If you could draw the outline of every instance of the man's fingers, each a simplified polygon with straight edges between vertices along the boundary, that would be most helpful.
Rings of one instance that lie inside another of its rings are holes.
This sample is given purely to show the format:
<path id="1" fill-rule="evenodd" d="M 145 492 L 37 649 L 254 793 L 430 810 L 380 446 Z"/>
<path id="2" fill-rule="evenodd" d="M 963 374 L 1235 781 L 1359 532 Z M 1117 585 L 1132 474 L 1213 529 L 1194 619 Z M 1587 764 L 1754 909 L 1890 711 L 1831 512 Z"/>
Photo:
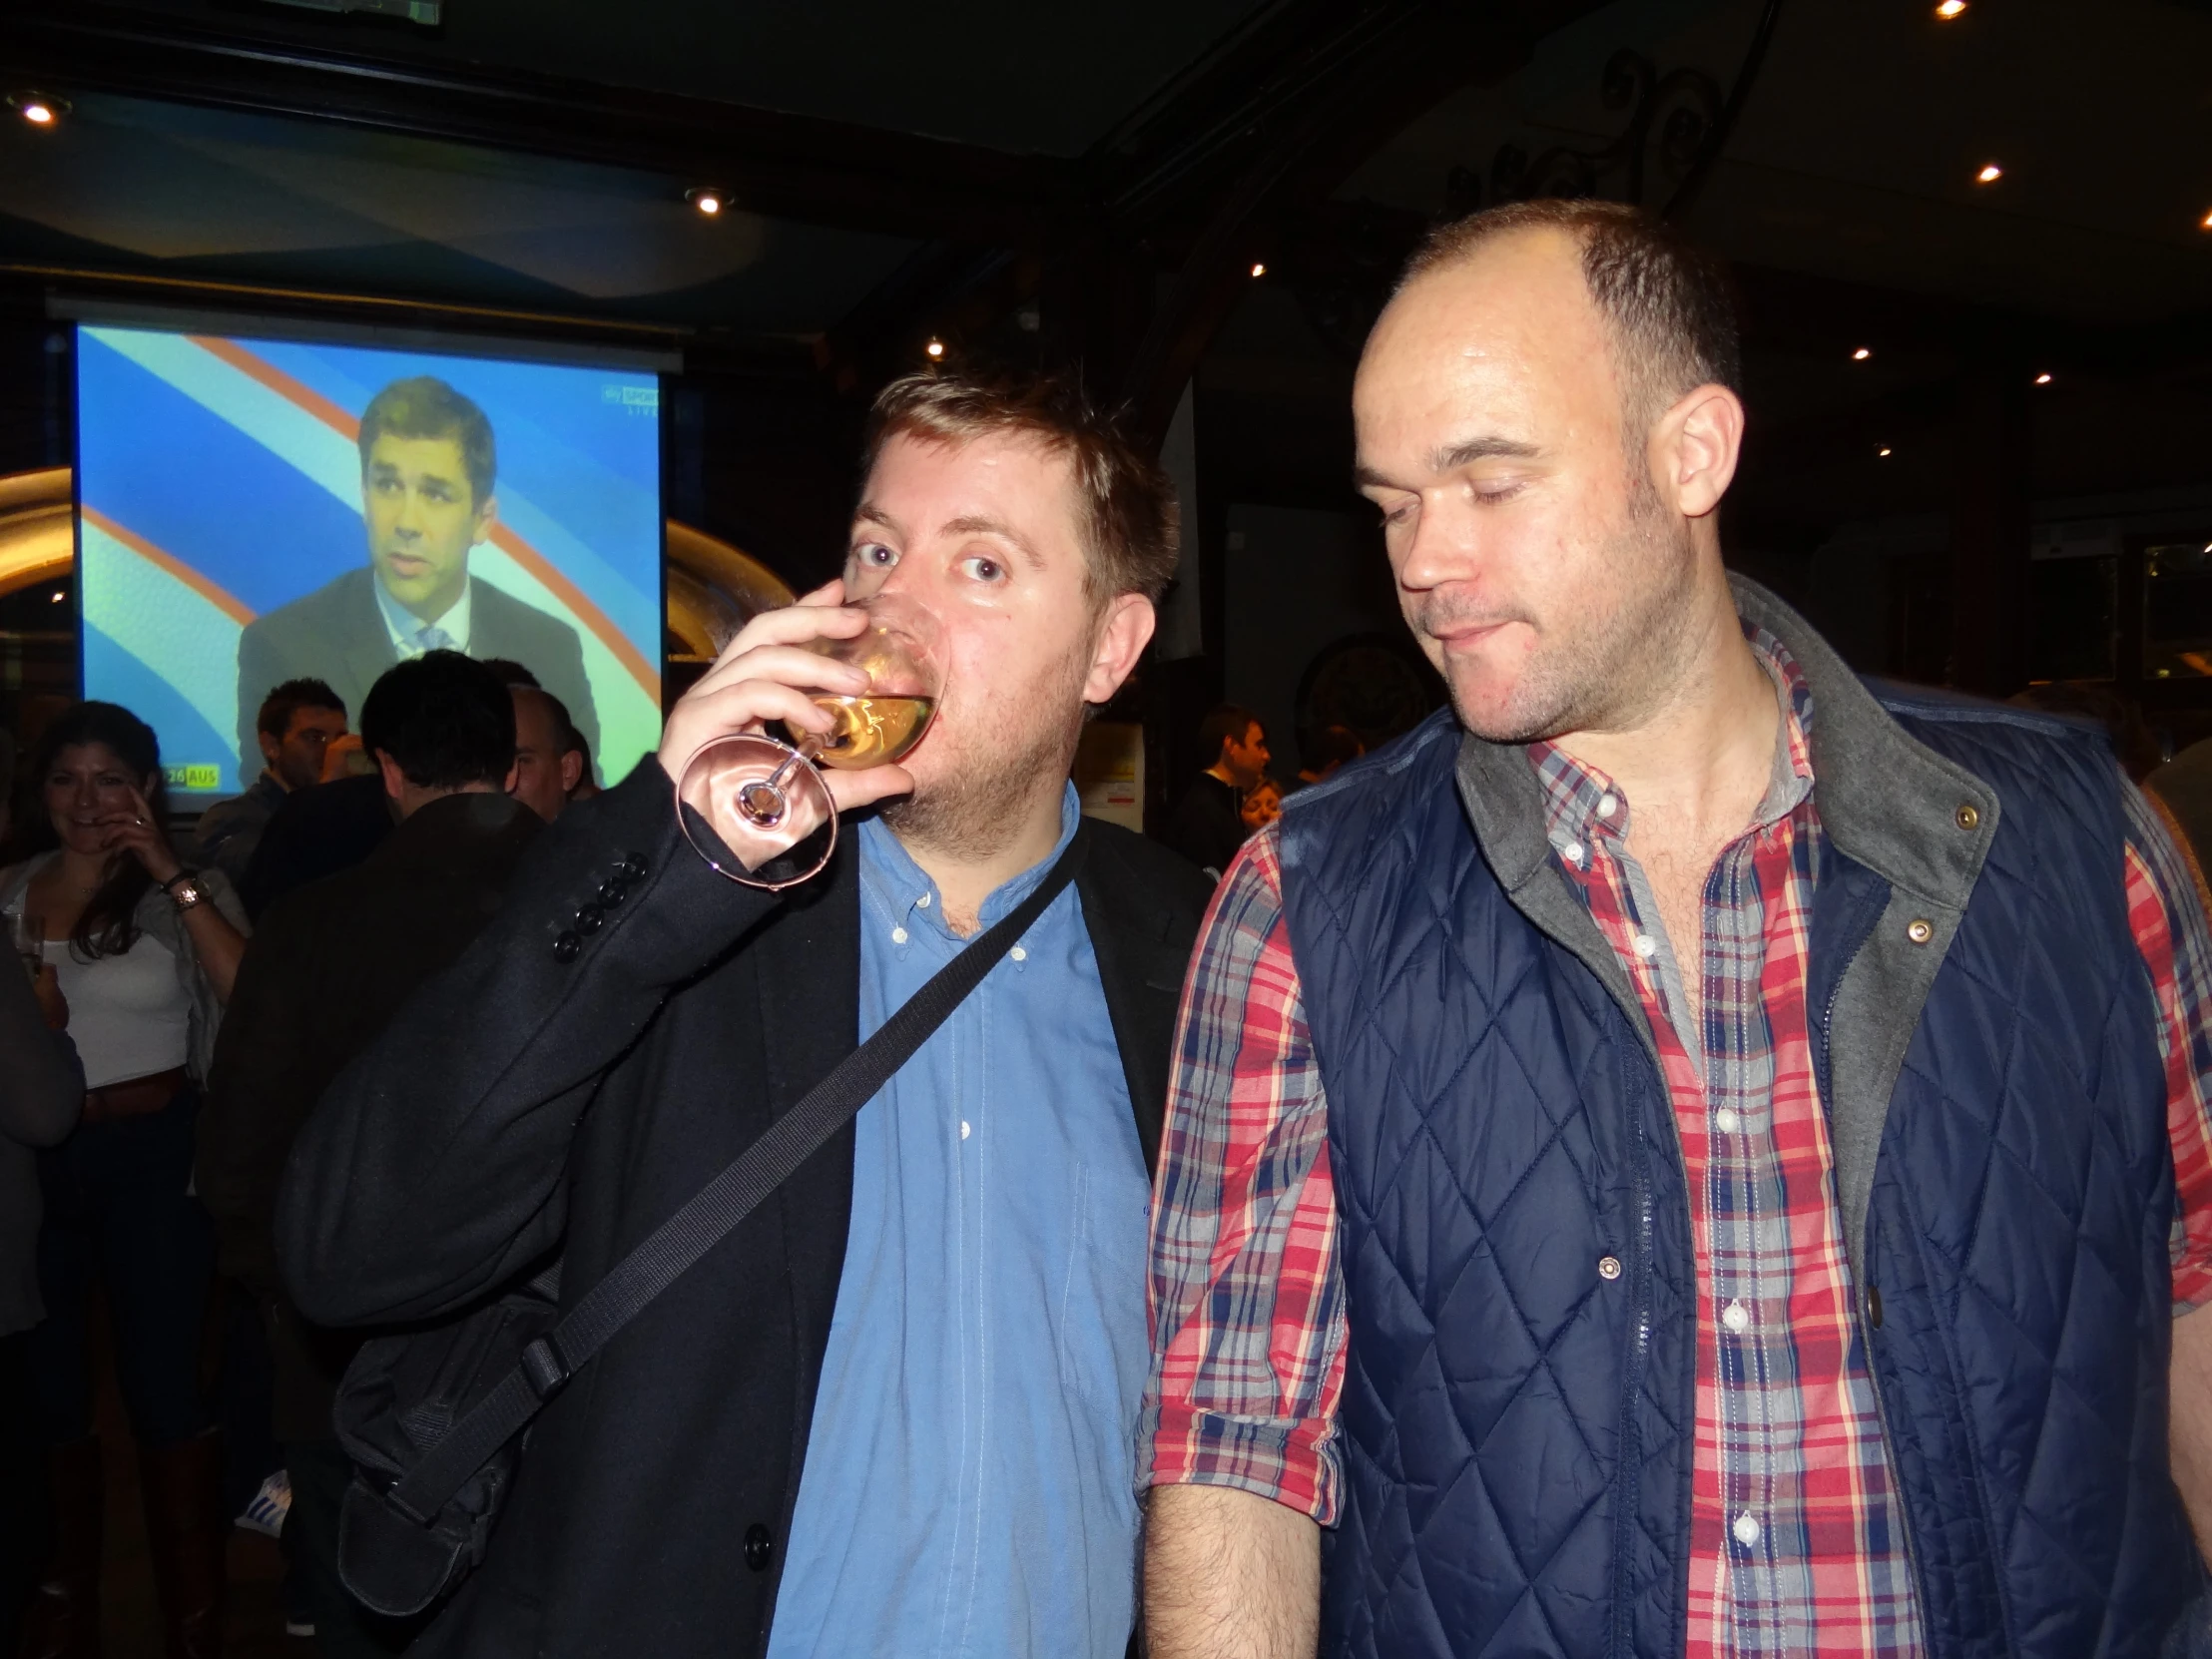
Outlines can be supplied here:
<path id="1" fill-rule="evenodd" d="M 914 786 L 912 776 L 901 766 L 887 765 L 881 767 L 858 770 L 824 769 L 824 776 L 837 810 L 841 814 L 887 798 L 910 793 Z"/>
<path id="2" fill-rule="evenodd" d="M 767 681 L 848 695 L 863 693 L 870 681 L 866 672 L 792 645 L 765 644 L 717 666 L 704 676 L 688 696 L 704 699 L 741 683 Z"/>
<path id="3" fill-rule="evenodd" d="M 849 638 L 865 630 L 865 613 L 843 605 L 834 597 L 820 597 L 841 594 L 841 582 L 833 582 L 792 605 L 761 613 L 735 635 L 720 655 L 714 669 L 718 671 L 738 657 L 765 645 L 792 645 L 819 638 Z"/>

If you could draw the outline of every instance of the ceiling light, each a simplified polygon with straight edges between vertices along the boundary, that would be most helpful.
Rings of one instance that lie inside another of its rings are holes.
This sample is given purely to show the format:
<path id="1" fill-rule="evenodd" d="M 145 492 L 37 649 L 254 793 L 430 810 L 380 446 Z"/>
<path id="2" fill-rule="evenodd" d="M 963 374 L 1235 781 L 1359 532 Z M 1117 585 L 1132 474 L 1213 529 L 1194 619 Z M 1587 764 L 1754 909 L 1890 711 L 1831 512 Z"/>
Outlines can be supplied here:
<path id="1" fill-rule="evenodd" d="M 1886 458 L 1891 456 L 1893 452 L 1891 447 L 1887 446 L 1883 446 L 1878 449 L 1878 457 Z"/>
<path id="2" fill-rule="evenodd" d="M 1854 361 L 1865 361 L 1871 358 L 1872 353 L 1869 347 L 1862 346 L 1855 349 L 1851 354 Z"/>
<path id="3" fill-rule="evenodd" d="M 1935 15 L 1940 20 L 1947 21 L 1955 19 L 1967 9 L 1966 0 L 1941 0 L 1935 8 Z"/>
<path id="4" fill-rule="evenodd" d="M 2212 211 L 2208 211 L 2200 222 L 2200 228 L 2207 231 L 2212 231 Z"/>
<path id="5" fill-rule="evenodd" d="M 50 597 L 50 603 L 58 604 L 63 602 L 65 598 L 65 591 L 61 590 L 57 590 Z"/>
<path id="6" fill-rule="evenodd" d="M 941 339 L 932 337 L 925 346 L 925 352 L 933 360 L 939 360 L 944 356 L 946 348 Z"/>
<path id="7" fill-rule="evenodd" d="M 2003 170 L 1998 164 L 1991 162 L 1983 165 L 1975 175 L 1976 183 L 1988 184 L 1998 181 L 2002 176 Z"/>
<path id="8" fill-rule="evenodd" d="M 727 203 L 727 194 L 718 188 L 710 187 L 696 187 L 686 193 L 686 201 L 705 217 L 716 217 L 723 211 Z"/>
<path id="9" fill-rule="evenodd" d="M 2037 374 L 2034 378 L 2034 383 L 2038 385 L 2047 385 L 2052 383 L 2053 375 L 2046 371 Z"/>
<path id="10" fill-rule="evenodd" d="M 70 111 L 71 105 L 65 100 L 37 93 L 26 92 L 7 95 L 7 104 L 27 123 L 41 127 L 51 127 Z"/>
<path id="11" fill-rule="evenodd" d="M 1265 276 L 1268 267 L 1263 263 L 1255 263 L 1251 268 L 1251 277 L 1258 278 Z"/>

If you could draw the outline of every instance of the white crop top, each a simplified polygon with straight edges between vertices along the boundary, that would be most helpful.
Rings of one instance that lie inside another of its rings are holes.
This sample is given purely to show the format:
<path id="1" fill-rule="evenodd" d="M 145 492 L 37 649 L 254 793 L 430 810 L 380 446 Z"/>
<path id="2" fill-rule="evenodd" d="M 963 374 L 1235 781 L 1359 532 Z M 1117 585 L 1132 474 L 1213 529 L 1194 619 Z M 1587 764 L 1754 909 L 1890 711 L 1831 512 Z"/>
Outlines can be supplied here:
<path id="1" fill-rule="evenodd" d="M 175 953 L 161 941 L 142 931 L 128 952 L 84 960 L 66 939 L 45 941 L 44 958 L 56 967 L 59 986 L 69 1006 L 68 1031 L 83 1061 L 88 1089 L 185 1066 L 190 1050 L 191 995 L 181 981 Z"/>

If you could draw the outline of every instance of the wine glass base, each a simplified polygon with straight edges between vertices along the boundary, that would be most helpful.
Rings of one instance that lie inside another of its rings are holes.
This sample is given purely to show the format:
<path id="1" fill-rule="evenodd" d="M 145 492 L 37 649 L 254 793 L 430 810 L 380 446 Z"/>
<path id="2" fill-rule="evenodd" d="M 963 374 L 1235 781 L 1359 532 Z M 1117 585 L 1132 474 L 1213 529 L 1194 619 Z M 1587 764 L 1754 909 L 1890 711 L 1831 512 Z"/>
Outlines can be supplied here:
<path id="1" fill-rule="evenodd" d="M 810 879 L 828 864 L 837 835 L 834 804 L 820 773 L 791 747 L 763 736 L 740 734 L 709 742 L 684 765 L 675 792 L 681 829 L 695 851 L 713 869 L 731 880 L 768 890 L 780 890 Z"/>

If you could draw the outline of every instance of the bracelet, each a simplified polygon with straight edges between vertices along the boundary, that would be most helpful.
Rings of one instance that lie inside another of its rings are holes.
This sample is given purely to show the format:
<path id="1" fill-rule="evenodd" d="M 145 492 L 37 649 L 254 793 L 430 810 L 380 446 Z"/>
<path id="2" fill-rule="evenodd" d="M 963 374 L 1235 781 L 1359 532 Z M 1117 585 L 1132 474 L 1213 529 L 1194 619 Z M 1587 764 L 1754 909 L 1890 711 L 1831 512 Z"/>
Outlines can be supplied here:
<path id="1" fill-rule="evenodd" d="M 188 868 L 180 867 L 179 871 L 167 880 L 158 884 L 159 889 L 166 895 L 173 895 L 171 890 L 178 882 L 188 880 L 198 872 Z"/>

